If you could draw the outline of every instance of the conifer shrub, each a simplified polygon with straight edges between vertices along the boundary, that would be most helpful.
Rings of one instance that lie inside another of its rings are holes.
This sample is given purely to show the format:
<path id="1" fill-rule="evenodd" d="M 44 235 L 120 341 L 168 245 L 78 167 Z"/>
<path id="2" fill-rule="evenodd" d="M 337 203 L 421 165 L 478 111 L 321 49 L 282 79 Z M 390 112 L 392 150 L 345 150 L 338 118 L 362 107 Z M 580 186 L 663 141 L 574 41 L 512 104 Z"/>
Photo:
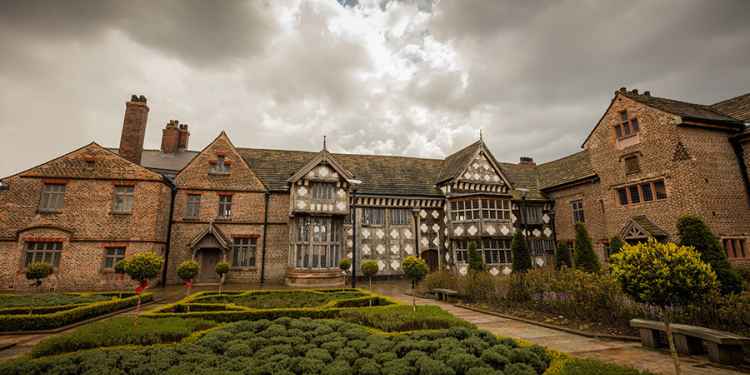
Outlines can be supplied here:
<path id="1" fill-rule="evenodd" d="M 524 236 L 518 229 L 513 236 L 511 245 L 512 259 L 512 268 L 513 272 L 523 273 L 526 272 L 532 268 L 532 263 L 530 254 Z"/>
<path id="2" fill-rule="evenodd" d="M 556 269 L 559 270 L 564 267 L 568 267 L 568 268 L 572 267 L 572 258 L 570 250 L 567 243 L 563 242 L 560 242 L 557 247 L 556 258 Z"/>
<path id="3" fill-rule="evenodd" d="M 677 229 L 680 240 L 680 245 L 685 246 L 692 246 L 699 252 L 703 261 L 710 264 L 717 276 L 722 294 L 739 293 L 743 288 L 741 276 L 733 269 L 730 264 L 719 240 L 700 217 L 692 215 L 684 215 L 677 220 Z"/>
<path id="4" fill-rule="evenodd" d="M 584 224 L 578 221 L 575 226 L 575 230 L 576 234 L 574 250 L 575 262 L 575 267 L 586 272 L 595 273 L 599 272 L 601 267 L 599 260 L 593 249 L 593 244 Z"/>
<path id="5" fill-rule="evenodd" d="M 485 271 L 485 265 L 482 256 L 477 249 L 476 242 L 470 241 L 468 245 L 468 267 L 470 271 L 477 272 L 481 272 Z"/>
<path id="6" fill-rule="evenodd" d="M 621 240 L 619 236 L 613 236 L 610 240 L 608 248 L 608 253 L 610 256 L 615 254 L 619 252 L 621 250 L 625 243 Z"/>

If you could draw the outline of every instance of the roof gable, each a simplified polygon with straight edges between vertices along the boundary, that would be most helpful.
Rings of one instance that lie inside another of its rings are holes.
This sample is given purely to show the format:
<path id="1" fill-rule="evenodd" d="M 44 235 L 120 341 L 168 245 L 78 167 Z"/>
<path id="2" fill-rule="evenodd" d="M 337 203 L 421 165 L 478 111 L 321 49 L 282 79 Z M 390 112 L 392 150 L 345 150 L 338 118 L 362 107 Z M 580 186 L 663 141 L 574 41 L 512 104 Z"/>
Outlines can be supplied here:
<path id="1" fill-rule="evenodd" d="M 66 178 L 120 180 L 140 180 L 163 181 L 162 176 L 146 168 L 134 163 L 103 147 L 94 142 L 44 163 L 17 174 L 22 177 L 37 177 Z"/>
<path id="2" fill-rule="evenodd" d="M 724 114 L 743 121 L 748 122 L 750 121 L 750 93 L 745 94 L 719 102 L 711 105 L 713 109 Z"/>
<path id="3" fill-rule="evenodd" d="M 441 184 L 451 180 L 459 180 L 473 183 L 506 185 L 508 189 L 512 189 L 512 185 L 508 179 L 492 154 L 487 148 L 483 141 L 480 140 L 449 156 L 445 159 L 444 166 L 438 179 L 437 184 Z"/>
<path id="4" fill-rule="evenodd" d="M 332 167 L 336 173 L 348 182 L 353 179 L 353 174 L 341 165 L 339 161 L 330 153 L 325 148 L 319 152 L 317 156 L 311 160 L 306 164 L 287 180 L 288 182 L 293 183 L 304 177 L 313 171 L 313 169 L 322 164 Z M 321 169 L 327 174 L 327 169 Z"/>
<path id="5" fill-rule="evenodd" d="M 226 133 L 222 131 L 211 143 L 193 157 L 191 161 L 176 174 L 175 181 L 177 185 L 184 188 L 250 191 L 264 191 L 268 189 L 257 176 L 232 143 Z M 225 163 L 231 163 L 229 173 L 214 173 L 210 170 L 220 157 L 224 157 Z"/>

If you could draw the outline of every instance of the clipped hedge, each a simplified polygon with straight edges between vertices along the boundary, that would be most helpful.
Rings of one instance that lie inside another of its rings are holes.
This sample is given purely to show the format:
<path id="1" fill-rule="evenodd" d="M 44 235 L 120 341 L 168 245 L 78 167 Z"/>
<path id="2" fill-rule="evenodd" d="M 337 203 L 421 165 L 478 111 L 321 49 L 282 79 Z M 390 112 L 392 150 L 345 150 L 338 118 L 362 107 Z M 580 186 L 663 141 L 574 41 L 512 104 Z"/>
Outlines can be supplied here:
<path id="1" fill-rule="evenodd" d="M 50 337 L 35 345 L 31 354 L 33 358 L 95 348 L 124 345 L 151 345 L 161 343 L 176 342 L 190 335 L 195 331 L 204 330 L 215 325 L 211 322 L 195 319 L 172 318 L 168 319 L 139 319 L 136 326 L 134 317 L 117 317 L 110 319 L 104 320 L 83 326 L 70 333 Z"/>
<path id="2" fill-rule="evenodd" d="M 472 324 L 456 317 L 437 306 L 431 305 L 419 305 L 414 313 L 412 306 L 402 305 L 371 308 L 355 309 L 340 311 L 337 318 L 342 320 L 375 328 L 388 332 L 400 332 L 416 330 L 437 329 L 444 329 L 452 327 L 457 327 L 476 328 Z"/>
<path id="3" fill-rule="evenodd" d="M 13 310 L 4 314 L 0 310 L 0 332 L 17 331 L 50 330 L 75 323 L 84 320 L 137 305 L 138 297 L 134 295 L 123 298 L 114 298 L 115 294 L 111 293 L 105 295 L 114 297 L 112 299 L 83 304 L 74 305 L 62 310 L 57 310 L 53 309 L 47 310 L 37 308 L 33 309 L 31 314 L 20 314 Z M 153 294 L 144 292 L 141 296 L 142 302 L 147 302 L 153 300 Z"/>

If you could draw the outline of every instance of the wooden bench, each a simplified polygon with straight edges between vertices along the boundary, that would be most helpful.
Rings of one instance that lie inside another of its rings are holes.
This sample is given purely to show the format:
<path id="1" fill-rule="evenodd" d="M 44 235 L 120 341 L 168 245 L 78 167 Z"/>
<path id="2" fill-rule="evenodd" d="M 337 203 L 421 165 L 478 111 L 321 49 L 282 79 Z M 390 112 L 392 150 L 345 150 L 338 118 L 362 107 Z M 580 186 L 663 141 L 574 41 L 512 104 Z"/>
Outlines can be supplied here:
<path id="1" fill-rule="evenodd" d="M 678 353 L 691 355 L 707 353 L 711 361 L 723 364 L 735 365 L 744 362 L 744 352 L 743 347 L 750 344 L 750 338 L 741 336 L 728 332 L 690 325 L 678 324 L 672 324 L 671 326 L 676 349 Z M 662 322 L 638 319 L 632 319 L 629 325 L 639 329 L 642 345 L 653 348 L 668 347 L 666 336 L 666 325 Z"/>
<path id="2" fill-rule="evenodd" d="M 435 288 L 437 289 L 432 289 L 431 292 L 437 296 L 438 300 L 443 301 L 449 302 L 453 302 L 457 299 L 459 295 L 458 291 L 449 289 Z"/>

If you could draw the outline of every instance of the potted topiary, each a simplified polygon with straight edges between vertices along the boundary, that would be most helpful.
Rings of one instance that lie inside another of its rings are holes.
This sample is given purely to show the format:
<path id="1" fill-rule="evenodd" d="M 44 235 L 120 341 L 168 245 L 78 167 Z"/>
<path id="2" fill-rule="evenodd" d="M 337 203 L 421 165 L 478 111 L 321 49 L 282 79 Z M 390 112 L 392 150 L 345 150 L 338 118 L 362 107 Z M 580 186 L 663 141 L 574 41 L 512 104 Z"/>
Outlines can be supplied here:
<path id="1" fill-rule="evenodd" d="M 186 296 L 189 296 L 191 291 L 193 280 L 198 273 L 199 269 L 199 264 L 192 260 L 188 260 L 183 262 L 178 266 L 177 270 L 177 274 L 183 281 L 186 288 Z"/>
<path id="2" fill-rule="evenodd" d="M 352 263 L 351 259 L 347 258 L 342 258 L 339 263 L 339 267 L 345 274 L 345 284 L 347 283 L 346 278 L 348 275 L 352 265 Z"/>
<path id="3" fill-rule="evenodd" d="M 125 273 L 129 275 L 132 280 L 138 282 L 138 286 L 135 290 L 137 297 L 136 318 L 134 321 L 137 325 L 137 318 L 140 312 L 141 298 L 141 294 L 148 286 L 148 281 L 156 277 L 159 273 L 164 263 L 164 259 L 153 252 L 143 252 L 132 255 L 124 260 L 123 259 Z"/>
<path id="4" fill-rule="evenodd" d="M 217 263 L 215 267 L 215 271 L 219 277 L 219 294 L 221 294 L 223 289 L 223 284 L 225 280 L 225 275 L 229 272 L 230 268 L 230 264 L 228 262 L 222 261 Z"/>
<path id="5" fill-rule="evenodd" d="M 623 290 L 637 302 L 654 305 L 660 308 L 664 320 L 667 338 L 674 363 L 676 374 L 680 375 L 680 366 L 672 334 L 671 324 L 675 307 L 701 302 L 718 292 L 717 276 L 710 265 L 702 261 L 698 252 L 691 247 L 679 246 L 673 243 L 660 243 L 652 239 L 647 243 L 640 243 L 636 245 L 624 245 L 620 252 L 612 256 L 611 261 L 612 276 L 621 283 Z"/>
<path id="6" fill-rule="evenodd" d="M 43 280 L 45 279 L 53 273 L 53 268 L 50 264 L 41 262 L 33 262 L 26 267 L 26 273 L 25 275 L 28 280 L 35 280 L 31 285 L 39 288 L 42 284 Z"/>
<path id="7" fill-rule="evenodd" d="M 423 259 L 413 256 L 407 256 L 402 263 L 402 268 L 406 277 L 410 279 L 412 283 L 412 299 L 413 311 L 416 312 L 416 294 L 415 290 L 417 283 L 421 280 L 427 275 L 428 271 L 428 267 L 426 263 Z"/>

